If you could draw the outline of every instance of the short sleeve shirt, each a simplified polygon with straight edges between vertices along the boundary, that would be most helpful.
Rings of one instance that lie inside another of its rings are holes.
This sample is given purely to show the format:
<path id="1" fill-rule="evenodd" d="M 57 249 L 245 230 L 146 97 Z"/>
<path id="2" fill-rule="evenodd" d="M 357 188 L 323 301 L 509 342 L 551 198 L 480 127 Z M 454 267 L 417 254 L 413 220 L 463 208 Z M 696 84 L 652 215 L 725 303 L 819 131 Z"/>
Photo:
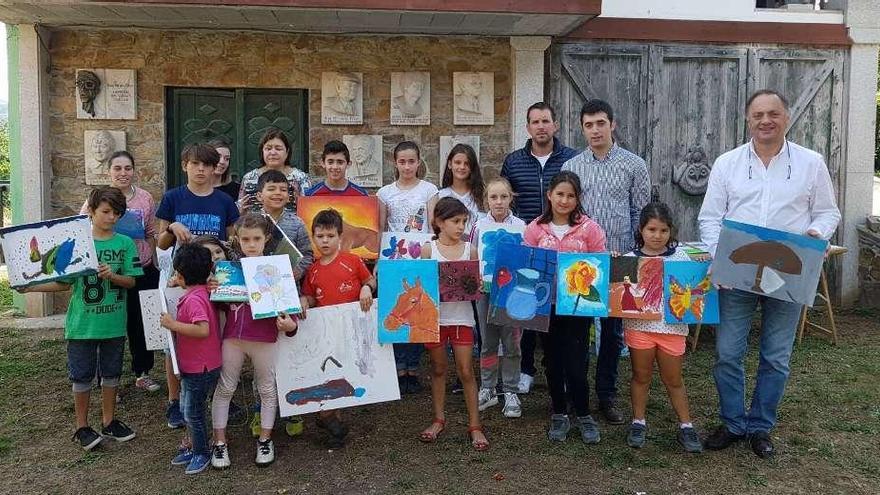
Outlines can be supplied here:
<path id="1" fill-rule="evenodd" d="M 66 318 L 65 339 L 107 339 L 125 336 L 127 319 L 126 301 L 127 289 L 112 283 L 108 280 L 99 278 L 97 273 L 72 279 L 72 293 Z M 143 274 L 136 246 L 132 238 L 116 233 L 110 239 L 94 241 L 98 262 L 109 266 L 114 273 L 127 276 L 139 276 Z"/>
<path id="2" fill-rule="evenodd" d="M 218 314 L 211 302 L 206 286 L 201 285 L 192 287 L 179 299 L 177 306 L 177 321 L 189 324 L 196 324 L 202 322 L 207 322 L 209 327 L 209 333 L 207 337 L 192 337 L 179 334 L 175 334 L 177 358 L 181 372 L 186 373 L 201 373 L 219 368 L 222 364 L 222 357 L 221 348 L 222 344 Z"/>
<path id="3" fill-rule="evenodd" d="M 333 261 L 325 265 L 317 261 L 311 266 L 303 282 L 302 293 L 315 298 L 318 306 L 326 306 L 354 302 L 359 300 L 360 291 L 364 283 L 372 277 L 364 262 L 358 256 L 341 251 Z"/>
<path id="4" fill-rule="evenodd" d="M 391 232 L 415 232 L 430 233 L 430 229 L 427 223 L 427 203 L 438 191 L 437 186 L 421 179 L 415 186 L 409 189 L 401 189 L 396 181 L 379 189 L 377 196 L 387 208 L 387 230 Z"/>
<path id="5" fill-rule="evenodd" d="M 225 193 L 215 189 L 208 196 L 198 196 L 191 192 L 186 185 L 165 192 L 155 216 L 170 223 L 179 222 L 186 226 L 194 236 L 205 235 L 213 235 L 224 241 L 227 240 L 226 229 L 238 219 L 239 213 L 234 201 Z"/>

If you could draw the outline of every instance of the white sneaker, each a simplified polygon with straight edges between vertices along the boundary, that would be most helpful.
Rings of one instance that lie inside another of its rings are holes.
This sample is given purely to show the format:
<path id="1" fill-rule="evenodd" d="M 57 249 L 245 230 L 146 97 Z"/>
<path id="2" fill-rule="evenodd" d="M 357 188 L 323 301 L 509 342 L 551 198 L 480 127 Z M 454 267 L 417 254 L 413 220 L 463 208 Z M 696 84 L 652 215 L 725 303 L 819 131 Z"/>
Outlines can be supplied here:
<path id="1" fill-rule="evenodd" d="M 274 445 L 271 439 L 268 439 L 264 441 L 258 441 L 258 443 L 255 461 L 258 466 L 262 467 L 267 466 L 273 462 L 274 462 Z"/>
<path id="2" fill-rule="evenodd" d="M 215 468 L 220 469 L 227 469 L 231 464 L 227 445 L 223 443 L 214 444 L 211 461 L 211 465 Z"/>
<path id="3" fill-rule="evenodd" d="M 136 388 L 142 389 L 152 393 L 160 390 L 160 385 L 153 380 L 150 376 L 146 375 L 142 375 L 136 379 L 135 384 Z"/>
<path id="4" fill-rule="evenodd" d="M 518 384 L 519 393 L 524 394 L 528 394 L 532 385 L 534 378 L 530 375 L 521 372 L 520 378 L 519 385 Z"/>
<path id="5" fill-rule="evenodd" d="M 492 389 L 485 388 L 481 388 L 478 395 L 479 401 L 478 410 L 482 411 L 498 404 L 498 398 Z"/>
<path id="6" fill-rule="evenodd" d="M 506 418 L 518 418 L 522 416 L 521 404 L 517 394 L 511 392 L 507 392 L 503 395 L 505 396 L 505 402 L 502 410 L 503 414 Z"/>

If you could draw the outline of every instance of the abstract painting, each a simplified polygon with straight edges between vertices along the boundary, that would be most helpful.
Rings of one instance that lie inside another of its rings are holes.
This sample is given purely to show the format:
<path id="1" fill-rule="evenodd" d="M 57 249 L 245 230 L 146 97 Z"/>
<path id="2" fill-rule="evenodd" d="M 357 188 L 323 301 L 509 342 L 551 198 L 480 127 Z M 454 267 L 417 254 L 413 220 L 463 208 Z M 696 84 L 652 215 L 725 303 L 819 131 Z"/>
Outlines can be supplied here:
<path id="1" fill-rule="evenodd" d="M 498 247 L 495 269 L 490 294 L 489 322 L 498 325 L 548 332 L 551 309 L 555 294 L 555 283 L 557 259 L 556 251 L 520 245 L 501 243 Z"/>
<path id="2" fill-rule="evenodd" d="M 381 251 L 378 259 L 403 260 L 407 260 L 420 259 L 422 244 L 431 240 L 432 234 L 416 232 L 384 232 L 382 236 Z"/>
<path id="3" fill-rule="evenodd" d="M 481 262 L 481 270 L 484 289 L 488 291 L 491 285 L 493 275 L 495 271 L 495 261 L 497 258 L 498 245 L 503 243 L 518 245 L 523 244 L 523 234 L 526 227 L 497 223 L 484 228 L 479 231 L 478 248 L 479 258 Z"/>
<path id="4" fill-rule="evenodd" d="M 378 322 L 378 338 L 380 343 L 420 343 L 439 342 L 439 269 L 437 260 L 379 260 L 378 265 Z"/>
<path id="5" fill-rule="evenodd" d="M 823 264 L 828 241 L 804 235 L 800 235 L 732 221 L 724 219 L 711 270 L 713 283 L 786 301 L 812 306 Z"/>
<path id="6" fill-rule="evenodd" d="M 167 312 L 176 318 L 177 306 L 177 302 L 184 292 L 180 287 L 169 287 L 168 284 L 173 274 L 173 246 L 166 249 L 156 248 L 156 258 L 160 273 L 158 289 L 162 294 L 160 298 L 160 303 L 162 306 L 162 312 Z M 164 329 L 168 346 L 168 354 L 171 360 L 173 374 L 179 376 L 180 374 L 176 353 L 175 343 L 170 330 Z"/>
<path id="7" fill-rule="evenodd" d="M 133 239 L 141 240 L 145 239 L 145 227 L 143 211 L 138 209 L 127 209 L 125 214 L 121 217 L 120 217 L 115 226 L 115 230 L 116 232 L 127 236 Z"/>
<path id="8" fill-rule="evenodd" d="M 663 316 L 662 300 L 663 288 L 663 259 L 658 257 L 617 256 L 611 260 L 610 300 L 609 313 L 611 317 L 653 320 L 660 320 Z"/>
<path id="9" fill-rule="evenodd" d="M 608 315 L 610 265 L 610 255 L 606 253 L 558 253 L 556 313 L 562 315 L 594 317 L 604 317 Z"/>
<path id="10" fill-rule="evenodd" d="M 291 416 L 400 399 L 392 345 L 382 345 L 377 342 L 377 311 L 375 303 L 368 312 L 363 312 L 358 302 L 344 304 L 310 309 L 305 319 L 300 319 L 297 333 L 292 338 L 280 333 L 276 346 L 275 374 L 281 416 Z"/>
<path id="11" fill-rule="evenodd" d="M 298 293 L 289 257 L 284 255 L 272 255 L 274 256 L 246 257 L 241 259 L 242 268 L 249 296 L 251 311 L 254 319 L 273 318 L 282 313 L 289 314 L 294 314 L 302 312 Z"/>
<path id="12" fill-rule="evenodd" d="M 341 249 L 359 256 L 364 259 L 377 259 L 379 254 L 378 199 L 374 196 L 301 196 L 297 199 L 297 213 L 304 222 L 308 232 L 312 232 L 312 221 L 320 211 L 333 208 L 343 216 L 343 231 L 341 241 Z"/>
<path id="13" fill-rule="evenodd" d="M 165 328 L 160 326 L 160 318 L 163 311 L 163 307 L 161 299 L 163 297 L 162 293 L 159 289 L 139 290 L 142 321 L 147 351 L 162 350 L 168 348 L 168 332 Z"/>
<path id="14" fill-rule="evenodd" d="M 267 215 L 273 223 L 272 232 L 272 239 L 278 241 L 272 253 L 274 255 L 286 255 L 290 258 L 291 266 L 293 267 L 297 267 L 303 257 L 303 255 L 291 240 L 277 224 L 273 218 Z"/>
<path id="15" fill-rule="evenodd" d="M 664 261 L 664 322 L 672 324 L 715 324 L 720 323 L 718 293 L 711 281 L 708 273 L 710 262 L 686 261 Z"/>
<path id="16" fill-rule="evenodd" d="M 226 261 L 218 261 L 215 263 L 214 276 L 218 283 L 217 288 L 211 293 L 210 300 L 216 302 L 249 302 L 249 295 L 245 281 L 243 270 L 240 262 Z"/>
<path id="17" fill-rule="evenodd" d="M 12 288 L 21 288 L 56 281 L 63 278 L 94 274 L 98 268 L 98 260 L 92 235 L 92 228 L 89 217 L 81 215 L 8 227 L 0 230 L 0 242 L 8 269 L 9 283 Z"/>
<path id="18" fill-rule="evenodd" d="M 479 266 L 479 260 L 462 260 L 460 261 L 447 261 L 439 263 L 439 286 L 441 302 L 454 302 L 479 300 L 482 296 Z"/>

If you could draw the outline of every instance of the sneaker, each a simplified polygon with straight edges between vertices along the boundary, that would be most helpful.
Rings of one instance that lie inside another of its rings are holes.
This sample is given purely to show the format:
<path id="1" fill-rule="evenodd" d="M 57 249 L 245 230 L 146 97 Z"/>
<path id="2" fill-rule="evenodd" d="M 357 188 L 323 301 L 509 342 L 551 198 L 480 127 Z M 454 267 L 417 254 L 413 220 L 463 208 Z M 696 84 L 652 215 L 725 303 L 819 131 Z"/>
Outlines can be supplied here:
<path id="1" fill-rule="evenodd" d="M 518 418 L 522 416 L 521 404 L 517 394 L 510 392 L 504 393 L 505 400 L 502 412 L 506 418 Z"/>
<path id="2" fill-rule="evenodd" d="M 214 468 L 221 469 L 227 468 L 232 464 L 229 456 L 228 447 L 225 443 L 214 444 L 212 455 L 211 463 Z"/>
<path id="3" fill-rule="evenodd" d="M 182 413 L 180 410 L 180 404 L 179 400 L 170 400 L 168 404 L 166 411 L 167 426 L 172 429 L 177 429 L 185 427 L 185 421 Z"/>
<path id="4" fill-rule="evenodd" d="M 608 423 L 614 425 L 619 425 L 624 423 L 625 419 L 623 415 L 616 407 L 613 401 L 600 401 L 599 410 Z"/>
<path id="5" fill-rule="evenodd" d="M 518 388 L 519 394 L 528 394 L 533 383 L 534 377 L 525 373 L 521 373 Z"/>
<path id="6" fill-rule="evenodd" d="M 271 439 L 257 442 L 257 449 L 255 461 L 257 466 L 264 467 L 270 465 L 274 460 L 274 445 Z"/>
<path id="7" fill-rule="evenodd" d="M 587 444 L 598 444 L 600 441 L 600 433 L 596 421 L 589 415 L 576 418 L 581 432 L 582 441 Z"/>
<path id="8" fill-rule="evenodd" d="M 72 438 L 72 440 L 78 442 L 83 449 L 87 451 L 90 451 L 101 443 L 102 437 L 92 428 L 88 426 L 77 429 Z"/>
<path id="9" fill-rule="evenodd" d="M 677 440 L 687 453 L 701 453 L 703 450 L 703 445 L 694 427 L 686 427 L 684 428 L 680 428 L 677 436 Z"/>
<path id="10" fill-rule="evenodd" d="M 192 455 L 192 460 L 187 466 L 185 473 L 186 475 L 197 474 L 203 472 L 211 463 L 211 456 L 203 454 Z"/>
<path id="11" fill-rule="evenodd" d="M 479 411 L 483 411 L 489 408 L 498 404 L 498 398 L 492 389 L 485 388 L 481 388 L 478 395 L 479 403 L 478 407 Z"/>
<path id="12" fill-rule="evenodd" d="M 629 446 L 633 448 L 642 448 L 646 443 L 646 425 L 633 422 L 630 427 L 626 441 Z"/>
<path id="13" fill-rule="evenodd" d="M 102 428 L 101 432 L 101 436 L 113 439 L 119 442 L 123 442 L 131 440 L 136 436 L 133 430 L 124 423 L 117 419 L 113 419 L 110 424 Z"/>
<path id="14" fill-rule="evenodd" d="M 303 434 L 304 426 L 304 419 L 300 416 L 292 416 L 285 421 L 285 431 L 287 435 L 291 437 L 295 437 Z"/>
<path id="15" fill-rule="evenodd" d="M 570 422 L 568 416 L 563 414 L 553 414 L 551 417 L 551 425 L 548 434 L 549 440 L 557 442 L 563 442 L 567 439 L 567 435 L 570 429 Z"/>
<path id="16" fill-rule="evenodd" d="M 178 453 L 171 461 L 171 465 L 176 466 L 189 465 L 192 460 L 194 455 L 191 449 L 183 447 L 178 449 Z"/>
<path id="17" fill-rule="evenodd" d="M 259 411 L 255 411 L 250 424 L 250 429 L 253 437 L 259 438 L 262 430 L 261 421 L 261 416 Z"/>
<path id="18" fill-rule="evenodd" d="M 463 393 L 463 386 L 460 380 L 456 378 L 456 380 L 452 387 L 451 392 L 453 394 L 459 394 Z"/>
<path id="19" fill-rule="evenodd" d="M 156 382 L 148 375 L 142 375 L 136 379 L 135 386 L 140 389 L 145 390 L 152 393 L 156 392 L 160 390 L 160 385 Z"/>

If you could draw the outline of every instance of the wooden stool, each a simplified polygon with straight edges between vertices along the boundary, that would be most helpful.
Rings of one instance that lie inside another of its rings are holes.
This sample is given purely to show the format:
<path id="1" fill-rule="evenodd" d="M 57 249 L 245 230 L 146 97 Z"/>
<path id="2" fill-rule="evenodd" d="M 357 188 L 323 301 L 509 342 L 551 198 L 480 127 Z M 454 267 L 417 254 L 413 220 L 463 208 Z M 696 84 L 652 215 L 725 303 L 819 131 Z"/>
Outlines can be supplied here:
<path id="1" fill-rule="evenodd" d="M 837 343 L 837 336 L 836 325 L 834 320 L 833 307 L 830 298 L 824 264 L 820 276 L 819 290 L 817 292 L 816 297 L 821 300 L 820 305 L 824 305 L 827 312 L 828 326 L 827 328 L 813 322 L 808 321 L 807 315 L 809 307 L 804 306 L 802 310 L 798 328 L 797 342 L 800 344 L 805 330 L 808 326 L 831 336 L 832 342 L 835 346 Z M 845 247 L 831 245 L 828 251 L 828 258 L 846 253 L 849 250 Z"/>
<path id="2" fill-rule="evenodd" d="M 700 333 L 701 331 L 702 323 L 697 324 L 693 333 L 692 331 L 691 342 L 691 349 L 692 351 L 696 350 Z"/>

